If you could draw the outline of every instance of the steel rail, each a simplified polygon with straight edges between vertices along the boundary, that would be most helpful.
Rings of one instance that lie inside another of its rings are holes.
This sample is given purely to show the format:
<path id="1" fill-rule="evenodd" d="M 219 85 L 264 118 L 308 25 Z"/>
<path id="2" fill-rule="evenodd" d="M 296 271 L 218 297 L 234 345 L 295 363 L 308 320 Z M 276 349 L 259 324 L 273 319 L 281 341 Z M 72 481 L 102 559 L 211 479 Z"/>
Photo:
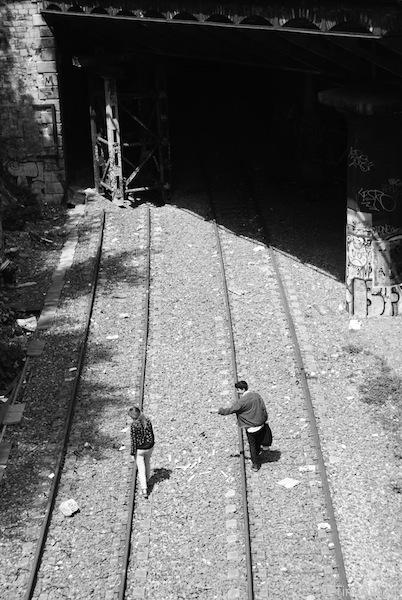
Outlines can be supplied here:
<path id="1" fill-rule="evenodd" d="M 51 518 L 57 494 L 65 459 L 76 403 L 81 374 L 85 357 L 86 349 L 97 286 L 98 276 L 102 252 L 103 238 L 105 222 L 105 211 L 102 212 L 101 225 L 97 246 L 94 269 L 92 274 L 91 293 L 87 315 L 84 338 L 81 344 L 78 357 L 76 374 L 70 397 L 62 444 L 52 484 L 47 502 L 45 513 L 41 526 L 37 545 L 26 591 L 24 595 L 24 600 L 31 600 L 35 590 L 38 575 L 45 546 Z"/>
<path id="2" fill-rule="evenodd" d="M 323 492 L 333 539 L 335 556 L 341 589 L 342 599 L 350 600 L 350 593 L 339 534 L 337 526 L 335 513 L 326 469 L 321 444 L 314 408 L 296 330 L 279 266 L 276 255 L 276 251 L 271 244 L 271 237 L 268 225 L 261 209 L 261 202 L 254 190 L 253 180 L 246 183 L 249 196 L 262 225 L 263 238 L 271 260 L 279 289 L 282 306 L 288 326 L 292 342 L 298 376 L 300 380 L 313 439 L 313 444 L 316 449 L 318 464 L 318 470 L 322 484 Z M 246 174 L 249 169 L 245 169 Z"/>
<path id="3" fill-rule="evenodd" d="M 149 328 L 150 296 L 150 283 L 151 261 L 150 242 L 151 244 L 151 210 L 147 206 L 147 238 L 146 243 L 147 251 L 145 280 L 146 278 L 145 304 L 145 308 L 143 316 L 144 320 L 144 331 L 143 336 L 141 368 L 139 382 L 139 404 L 142 410 L 143 404 L 147 359 Z M 131 543 L 132 527 L 135 504 L 135 496 L 137 473 L 137 466 L 134 460 L 131 483 L 130 486 L 128 506 L 128 515 L 124 547 L 124 552 L 120 572 L 120 581 L 118 595 L 118 600 L 124 600 L 126 591 L 127 581 L 131 550 Z"/>
<path id="4" fill-rule="evenodd" d="M 244 449 L 244 443 L 242 430 L 238 427 L 238 438 L 242 491 L 242 503 L 244 515 L 245 536 L 244 536 L 246 560 L 247 580 L 247 600 L 254 600 L 254 585 L 252 567 L 251 542 L 248 506 L 247 493 L 247 484 Z M 224 295 L 224 299 L 229 335 L 229 340 L 232 371 L 236 381 L 238 378 L 238 374 L 236 354 L 233 332 L 233 323 L 231 311 L 224 259 L 222 246 L 219 232 L 220 228 L 217 223 L 216 209 L 209 181 L 205 176 L 207 182 L 208 194 L 210 201 L 212 219 L 217 243 Z M 234 392 L 234 399 L 237 400 L 237 394 Z"/>

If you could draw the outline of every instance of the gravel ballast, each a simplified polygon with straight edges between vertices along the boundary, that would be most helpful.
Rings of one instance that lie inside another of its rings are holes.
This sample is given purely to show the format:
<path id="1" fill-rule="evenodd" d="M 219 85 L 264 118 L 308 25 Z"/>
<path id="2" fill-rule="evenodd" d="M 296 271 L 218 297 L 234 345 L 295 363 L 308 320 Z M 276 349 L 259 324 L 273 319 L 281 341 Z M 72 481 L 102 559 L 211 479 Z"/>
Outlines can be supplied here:
<path id="1" fill-rule="evenodd" d="M 0 594 L 21 599 L 58 445 L 66 406 L 55 391 L 69 383 L 66 371 L 74 367 L 87 305 L 100 208 L 107 209 L 104 250 L 85 363 L 68 451 L 35 599 L 115 599 L 127 516 L 127 494 L 133 468 L 129 456 L 128 408 L 138 401 L 138 373 L 143 331 L 146 206 L 122 210 L 99 198 L 88 206 L 88 221 L 80 226 L 77 250 L 54 326 L 42 336 L 47 341 L 39 370 L 31 377 L 26 394 L 27 408 L 21 428 L 8 432 L 18 451 L 13 454 L 3 490 L 2 550 L 7 558 L 1 566 Z M 246 597 L 245 566 L 236 419 L 209 414 L 209 409 L 233 400 L 233 383 L 216 242 L 204 191 L 191 192 L 191 185 L 202 191 L 202 177 L 188 165 L 187 177 L 169 205 L 151 208 L 151 314 L 144 408 L 154 425 L 156 441 L 149 500 L 140 499 L 135 511 L 128 588 L 128 598 L 223 600 Z M 400 319 L 370 319 L 356 333 L 348 330 L 349 318 L 339 310 L 345 287 L 333 277 L 278 253 L 309 377 L 353 600 L 395 600 L 401 587 L 399 570 L 401 496 L 398 446 L 401 370 L 399 353 Z M 338 583 L 334 569 L 333 547 L 303 400 L 295 374 L 293 352 L 267 252 L 259 242 L 258 224 L 250 211 L 237 205 L 236 190 L 215 186 L 221 203 L 225 188 L 229 202 L 218 211 L 226 263 L 240 375 L 266 399 L 275 447 L 263 458 L 261 471 L 251 474 L 247 460 L 256 598 L 305 600 L 336 598 Z M 267 206 L 272 228 L 283 244 L 287 234 L 295 244 L 295 230 L 279 207 L 274 216 Z M 64 517 L 58 509 L 61 502 L 72 497 L 81 509 L 73 517 Z M 280 484 L 286 477 L 298 481 L 290 490 Z M 260 181 L 259 193 L 266 198 L 268 191 Z M 318 264 L 310 243 L 310 262 Z"/>

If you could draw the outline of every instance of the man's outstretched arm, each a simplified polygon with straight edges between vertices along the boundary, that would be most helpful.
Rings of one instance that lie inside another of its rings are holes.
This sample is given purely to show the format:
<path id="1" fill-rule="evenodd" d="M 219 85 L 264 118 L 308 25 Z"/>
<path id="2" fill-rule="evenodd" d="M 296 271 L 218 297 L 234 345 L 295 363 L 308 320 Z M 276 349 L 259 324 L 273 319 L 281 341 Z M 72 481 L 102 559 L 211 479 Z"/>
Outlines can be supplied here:
<path id="1" fill-rule="evenodd" d="M 224 416 L 235 413 L 240 412 L 242 408 L 242 402 L 240 399 L 235 401 L 232 405 L 226 408 L 221 407 L 219 408 L 214 408 L 210 409 L 211 414 L 212 413 L 217 413 Z"/>

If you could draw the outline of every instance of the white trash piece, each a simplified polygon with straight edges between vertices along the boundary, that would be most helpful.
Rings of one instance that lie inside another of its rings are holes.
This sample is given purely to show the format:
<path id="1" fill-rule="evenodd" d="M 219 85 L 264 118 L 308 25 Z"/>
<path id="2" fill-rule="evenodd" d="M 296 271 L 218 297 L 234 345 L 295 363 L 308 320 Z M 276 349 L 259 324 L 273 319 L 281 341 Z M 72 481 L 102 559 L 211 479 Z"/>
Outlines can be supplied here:
<path id="1" fill-rule="evenodd" d="M 33 332 L 36 330 L 37 326 L 37 320 L 35 316 L 32 316 L 28 318 L 16 319 L 17 323 L 21 328 L 27 330 L 25 331 Z"/>
<path id="2" fill-rule="evenodd" d="M 278 485 L 280 485 L 288 489 L 291 489 L 300 483 L 300 481 L 290 478 L 286 478 L 278 482 Z"/>
<path id="3" fill-rule="evenodd" d="M 362 325 L 360 321 L 356 319 L 351 319 L 349 322 L 349 330 L 352 331 L 357 331 L 361 329 L 361 325 Z"/>
<path id="4" fill-rule="evenodd" d="M 79 511 L 79 507 L 75 500 L 74 499 L 70 499 L 65 501 L 60 504 L 59 509 L 65 517 L 66 516 L 71 516 L 78 511 Z"/>
<path id="5" fill-rule="evenodd" d="M 315 472 L 316 468 L 316 466 L 312 464 L 307 464 L 309 465 L 304 465 L 299 467 L 299 471 L 302 472 Z"/>

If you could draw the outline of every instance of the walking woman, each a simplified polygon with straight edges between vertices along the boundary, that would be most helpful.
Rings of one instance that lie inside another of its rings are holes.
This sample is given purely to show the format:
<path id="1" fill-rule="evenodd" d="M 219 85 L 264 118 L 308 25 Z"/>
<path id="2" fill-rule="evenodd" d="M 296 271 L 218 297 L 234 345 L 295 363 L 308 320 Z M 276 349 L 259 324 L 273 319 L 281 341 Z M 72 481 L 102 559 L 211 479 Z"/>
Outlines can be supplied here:
<path id="1" fill-rule="evenodd" d="M 145 416 L 137 406 L 129 409 L 128 413 L 132 420 L 131 427 L 131 454 L 135 459 L 137 464 L 139 483 L 143 497 L 148 498 L 148 493 L 147 483 L 150 477 L 150 461 L 154 446 L 154 436 L 151 420 Z"/>

